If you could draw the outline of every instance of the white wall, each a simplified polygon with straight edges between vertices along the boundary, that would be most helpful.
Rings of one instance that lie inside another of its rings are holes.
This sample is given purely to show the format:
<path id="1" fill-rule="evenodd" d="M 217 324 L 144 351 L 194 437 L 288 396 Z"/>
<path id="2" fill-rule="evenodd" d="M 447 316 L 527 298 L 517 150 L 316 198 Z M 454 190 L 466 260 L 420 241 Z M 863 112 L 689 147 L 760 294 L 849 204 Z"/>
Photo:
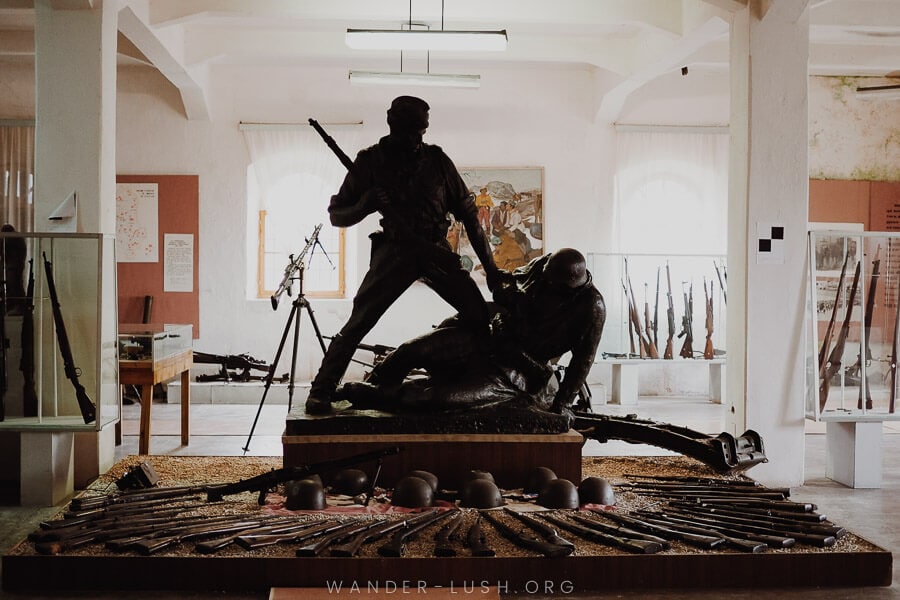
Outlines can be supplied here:
<path id="1" fill-rule="evenodd" d="M 405 92 L 420 95 L 431 104 L 431 125 L 425 140 L 442 146 L 459 166 L 543 166 L 545 170 L 545 248 L 573 246 L 585 252 L 608 251 L 612 162 L 612 128 L 594 124 L 593 72 L 586 69 L 561 70 L 481 71 L 483 84 L 480 90 L 408 90 L 350 87 L 344 69 L 313 68 L 303 69 L 222 67 L 213 71 L 214 90 L 210 99 L 212 122 L 186 121 L 176 91 L 159 76 L 143 68 L 123 68 L 120 73 L 118 115 L 118 172 L 133 174 L 200 174 L 200 336 L 194 347 L 216 353 L 247 353 L 271 361 L 289 313 L 287 302 L 275 313 L 267 300 L 247 299 L 247 270 L 248 234 L 256 225 L 247 221 L 245 177 L 249 159 L 238 121 L 303 122 L 311 116 L 323 122 L 364 120 L 364 136 L 370 144 L 386 133 L 385 111 L 393 97 Z M 395 344 L 426 330 L 453 310 L 422 285 L 416 285 L 392 308 L 366 340 L 375 343 Z M 349 314 L 350 300 L 311 300 L 317 321 L 325 335 L 336 332 Z M 308 379 L 321 360 L 306 313 L 302 313 L 298 378 Z M 368 260 L 368 238 L 374 219 L 348 230 L 349 250 L 363 267 L 347 285 L 352 295 Z M 305 232 L 297 231 L 299 244 Z"/>
<path id="2" fill-rule="evenodd" d="M 287 303 L 274 313 L 267 300 L 248 300 L 247 240 L 256 223 L 248 222 L 246 208 L 247 153 L 238 121 L 304 121 L 311 116 L 323 121 L 365 120 L 364 137 L 372 142 L 385 133 L 384 112 L 392 97 L 405 91 L 388 88 L 350 87 L 344 69 L 314 68 L 218 68 L 213 71 L 214 88 L 210 98 L 212 121 L 187 121 L 177 90 L 157 72 L 139 67 L 119 68 L 117 172 L 123 174 L 198 174 L 200 178 L 200 336 L 194 347 L 216 353 L 250 353 L 265 361 L 272 358 L 287 317 Z M 414 90 L 433 106 L 427 141 L 441 145 L 459 166 L 543 166 L 545 170 L 546 247 L 551 250 L 566 245 L 588 252 L 608 252 L 610 239 L 614 134 L 610 125 L 593 121 L 605 80 L 588 68 L 554 71 L 532 67 L 516 71 L 481 70 L 483 85 L 480 90 Z M 887 178 L 900 179 L 896 172 L 900 113 L 897 102 L 868 101 L 861 112 L 845 110 L 861 102 L 846 94 L 849 83 L 842 79 L 810 78 L 810 172 L 812 176 L 847 177 L 894 165 Z M 632 94 L 619 122 L 716 126 L 728 121 L 728 73 L 692 68 L 687 78 L 674 72 Z M 422 331 L 451 311 L 421 284 L 407 292 L 370 335 L 367 341 L 394 344 Z M 33 69 L 4 64 L 0 82 L 0 118 L 33 118 Z M 313 300 L 313 310 L 324 333 L 336 333 L 348 315 L 349 301 Z M 702 393 L 704 383 L 669 375 L 645 381 L 642 393 Z M 358 282 L 367 263 L 369 244 L 365 236 L 375 227 L 371 220 L 348 230 L 348 248 L 363 270 L 349 269 Z M 308 379 L 320 361 L 306 314 L 302 315 L 299 378 Z M 856 140 L 875 138 L 861 150 Z M 594 378 L 602 381 L 606 376 L 601 369 Z"/>
<path id="3" fill-rule="evenodd" d="M 863 78 L 839 77 L 810 77 L 809 84 L 810 123 L 809 135 L 810 139 L 809 169 L 810 177 L 818 179 L 839 179 L 900 181 L 900 101 L 881 98 L 861 98 L 855 94 L 856 86 L 876 85 Z"/>

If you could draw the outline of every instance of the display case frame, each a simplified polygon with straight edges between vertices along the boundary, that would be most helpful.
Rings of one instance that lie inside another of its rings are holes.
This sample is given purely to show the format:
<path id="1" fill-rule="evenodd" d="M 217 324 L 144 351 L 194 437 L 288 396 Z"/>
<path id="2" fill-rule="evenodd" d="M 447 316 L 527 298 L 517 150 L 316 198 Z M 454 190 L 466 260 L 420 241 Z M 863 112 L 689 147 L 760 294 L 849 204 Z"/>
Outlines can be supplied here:
<path id="1" fill-rule="evenodd" d="M 0 236 L 0 259 L 3 273 L 2 286 L 7 306 L 4 321 L 6 337 L 6 388 L 4 396 L 4 418 L 0 423 L 0 431 L 96 431 L 120 419 L 117 341 L 116 265 L 114 236 L 105 234 L 3 232 Z M 20 336 L 31 304 L 33 372 L 22 361 L 28 343 Z M 49 285 L 52 279 L 62 328 L 57 326 Z M 33 274 L 33 294 L 30 304 L 27 297 L 29 273 Z M 72 361 L 66 361 L 62 348 L 67 345 Z M 25 400 L 30 397 L 29 388 L 34 390 L 34 401 Z M 24 245 L 24 266 L 19 257 Z M 26 371 L 33 374 L 33 389 Z M 94 418 L 88 422 L 91 404 Z"/>
<path id="2" fill-rule="evenodd" d="M 809 264 L 809 283 L 807 297 L 807 392 L 805 396 L 805 417 L 817 421 L 869 421 L 900 420 L 900 373 L 896 372 L 900 309 L 900 233 L 855 231 L 839 229 L 810 230 L 808 238 Z M 892 392 L 895 398 L 895 411 L 891 411 L 890 401 Z M 858 281 L 853 292 L 857 264 L 859 268 Z"/>
<path id="3" fill-rule="evenodd" d="M 118 330 L 118 359 L 120 363 L 139 363 L 144 362 L 155 363 L 175 355 L 180 354 L 192 348 L 192 332 L 193 326 L 189 324 L 166 324 L 120 324 Z"/>

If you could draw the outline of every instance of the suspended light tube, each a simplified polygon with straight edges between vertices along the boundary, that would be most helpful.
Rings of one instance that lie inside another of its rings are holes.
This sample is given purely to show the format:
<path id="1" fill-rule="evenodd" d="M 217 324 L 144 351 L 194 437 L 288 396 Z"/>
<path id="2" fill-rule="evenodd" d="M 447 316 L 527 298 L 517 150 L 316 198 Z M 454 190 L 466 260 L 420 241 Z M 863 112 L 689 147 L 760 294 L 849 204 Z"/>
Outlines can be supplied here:
<path id="1" fill-rule="evenodd" d="M 507 49 L 507 37 L 506 30 L 483 31 L 438 30 L 406 30 L 346 29 L 346 43 L 348 47 L 356 49 L 381 50 L 430 50 L 453 51 L 502 51 Z"/>
<path id="2" fill-rule="evenodd" d="M 443 87 L 474 88 L 480 87 L 480 75 L 435 74 L 429 73 L 356 71 L 351 70 L 349 74 L 350 83 L 356 85 L 397 85 Z"/>

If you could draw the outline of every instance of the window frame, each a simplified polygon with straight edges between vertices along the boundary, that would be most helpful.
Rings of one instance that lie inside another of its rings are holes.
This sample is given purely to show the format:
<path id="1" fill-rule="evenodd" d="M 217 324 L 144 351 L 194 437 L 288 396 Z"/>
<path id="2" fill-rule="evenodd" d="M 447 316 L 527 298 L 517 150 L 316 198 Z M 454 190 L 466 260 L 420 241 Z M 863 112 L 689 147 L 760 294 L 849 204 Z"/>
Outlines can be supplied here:
<path id="1" fill-rule="evenodd" d="M 346 247 L 346 233 L 344 228 L 338 228 L 338 260 L 336 265 L 338 272 L 338 288 L 332 290 L 304 291 L 304 295 L 311 298 L 330 299 L 346 299 L 346 271 L 345 267 Z M 266 250 L 265 239 L 266 241 L 265 228 L 267 210 L 263 209 L 258 211 L 258 237 L 257 260 L 257 299 L 268 299 L 275 293 L 275 289 L 266 289 L 265 282 Z"/>

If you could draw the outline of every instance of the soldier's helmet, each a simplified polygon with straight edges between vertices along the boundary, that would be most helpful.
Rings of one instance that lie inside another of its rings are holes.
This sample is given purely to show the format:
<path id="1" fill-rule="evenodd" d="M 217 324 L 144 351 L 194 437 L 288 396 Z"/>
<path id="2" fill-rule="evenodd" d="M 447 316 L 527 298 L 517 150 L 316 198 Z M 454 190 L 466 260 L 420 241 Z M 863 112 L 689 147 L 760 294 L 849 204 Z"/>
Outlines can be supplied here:
<path id="1" fill-rule="evenodd" d="M 433 473 L 425 470 L 414 470 L 410 472 L 407 475 L 421 478 L 428 482 L 434 492 L 438 491 L 439 480 L 437 476 Z"/>
<path id="2" fill-rule="evenodd" d="M 579 499 L 581 504 L 587 504 L 591 503 L 595 504 L 612 505 L 616 504 L 615 494 L 612 485 L 604 478 L 592 476 L 583 479 L 578 488 Z"/>
<path id="3" fill-rule="evenodd" d="M 493 476 L 490 472 L 478 470 L 470 470 L 467 476 L 467 480 L 480 479 L 484 479 L 493 482 L 495 481 Z"/>
<path id="4" fill-rule="evenodd" d="M 326 508 L 326 499 L 324 489 L 320 479 L 307 478 L 305 479 L 292 481 L 285 483 L 285 493 L 286 497 L 285 506 L 288 510 L 321 510 Z"/>
<path id="5" fill-rule="evenodd" d="M 547 483 L 538 495 L 537 503 L 547 508 L 564 509 L 579 508 L 579 503 L 578 490 L 572 482 L 566 479 L 558 478 Z"/>
<path id="6" fill-rule="evenodd" d="M 532 470 L 529 474 L 523 490 L 525 494 L 535 494 L 540 492 L 546 484 L 553 480 L 558 479 L 556 474 L 552 469 L 542 466 Z"/>
<path id="7" fill-rule="evenodd" d="M 335 492 L 346 495 L 353 496 L 361 493 L 366 490 L 369 483 L 369 478 L 365 471 L 353 468 L 349 468 L 339 471 L 333 478 L 331 484 Z"/>
<path id="8" fill-rule="evenodd" d="M 409 508 L 414 508 L 427 507 L 432 505 L 434 500 L 434 491 L 429 483 L 425 480 L 419 477 L 411 476 L 405 476 L 398 481 L 393 491 L 391 499 L 391 503 L 397 506 Z"/>
<path id="9" fill-rule="evenodd" d="M 545 266 L 544 276 L 550 285 L 556 287 L 565 287 L 573 289 L 583 286 L 587 281 L 587 271 L 585 258 L 579 251 L 571 248 L 563 248 L 551 254 Z"/>
<path id="10" fill-rule="evenodd" d="M 460 503 L 461 507 L 484 509 L 501 506 L 505 503 L 499 489 L 492 479 L 480 478 L 475 478 L 467 481 L 463 487 L 460 496 Z"/>

